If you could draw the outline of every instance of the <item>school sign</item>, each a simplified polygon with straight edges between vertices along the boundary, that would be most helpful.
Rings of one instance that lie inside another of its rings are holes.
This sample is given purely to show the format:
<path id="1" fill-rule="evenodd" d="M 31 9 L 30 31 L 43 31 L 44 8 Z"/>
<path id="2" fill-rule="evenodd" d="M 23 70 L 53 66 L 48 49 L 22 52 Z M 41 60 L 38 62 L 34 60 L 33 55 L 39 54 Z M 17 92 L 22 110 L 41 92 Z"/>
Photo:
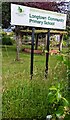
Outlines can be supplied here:
<path id="1" fill-rule="evenodd" d="M 37 27 L 47 28 L 58 29 L 66 29 L 66 14 L 63 14 L 55 12 L 45 10 L 29 7 L 23 6 L 21 5 L 11 4 L 11 24 L 14 25 L 28 26 Z"/>

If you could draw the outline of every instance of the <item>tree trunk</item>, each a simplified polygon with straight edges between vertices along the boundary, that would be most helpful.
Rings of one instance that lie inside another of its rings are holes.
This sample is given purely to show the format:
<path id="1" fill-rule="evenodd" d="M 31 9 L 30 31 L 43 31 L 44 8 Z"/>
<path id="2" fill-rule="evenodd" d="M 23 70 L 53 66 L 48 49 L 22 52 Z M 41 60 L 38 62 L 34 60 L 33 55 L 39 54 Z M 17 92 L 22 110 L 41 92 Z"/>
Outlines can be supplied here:
<path id="1" fill-rule="evenodd" d="M 17 25 L 15 29 L 16 35 L 16 60 L 19 61 L 20 60 L 19 57 L 19 29 Z"/>
<path id="2" fill-rule="evenodd" d="M 16 36 L 16 50 L 17 48 L 16 56 L 16 60 L 19 61 L 19 36 Z"/>
<path id="3" fill-rule="evenodd" d="M 60 35 L 60 39 L 59 46 L 59 51 L 62 51 L 62 47 L 63 39 L 63 35 Z"/>
<path id="4" fill-rule="evenodd" d="M 21 33 L 19 35 L 19 52 L 22 48 L 22 37 L 23 37 Z"/>

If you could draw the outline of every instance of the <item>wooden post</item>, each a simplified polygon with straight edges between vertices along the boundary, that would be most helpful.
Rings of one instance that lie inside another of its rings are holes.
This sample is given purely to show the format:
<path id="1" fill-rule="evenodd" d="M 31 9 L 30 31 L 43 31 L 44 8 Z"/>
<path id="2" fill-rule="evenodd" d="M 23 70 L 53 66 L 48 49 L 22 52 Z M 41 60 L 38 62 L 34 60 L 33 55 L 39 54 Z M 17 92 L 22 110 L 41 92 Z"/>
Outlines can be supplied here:
<path id="1" fill-rule="evenodd" d="M 36 51 L 38 48 L 38 38 L 39 34 L 37 34 L 36 37 L 35 49 Z"/>
<path id="2" fill-rule="evenodd" d="M 63 39 L 63 35 L 61 33 L 60 38 L 59 47 L 59 51 L 62 51 L 62 47 Z"/>
<path id="3" fill-rule="evenodd" d="M 45 74 L 46 79 L 47 77 L 48 71 L 48 67 L 49 55 L 49 50 L 50 38 L 50 29 L 48 29 L 47 38 L 46 51 L 47 49 L 46 56 L 46 65 Z"/>
<path id="4" fill-rule="evenodd" d="M 16 60 L 19 61 L 19 29 L 17 25 L 15 29 L 16 35 L 16 50 L 17 48 L 16 55 Z"/>
<path id="5" fill-rule="evenodd" d="M 32 38 L 31 51 L 31 68 L 30 72 L 31 78 L 32 80 L 33 72 L 33 62 L 34 50 L 34 32 L 35 28 L 32 28 Z"/>

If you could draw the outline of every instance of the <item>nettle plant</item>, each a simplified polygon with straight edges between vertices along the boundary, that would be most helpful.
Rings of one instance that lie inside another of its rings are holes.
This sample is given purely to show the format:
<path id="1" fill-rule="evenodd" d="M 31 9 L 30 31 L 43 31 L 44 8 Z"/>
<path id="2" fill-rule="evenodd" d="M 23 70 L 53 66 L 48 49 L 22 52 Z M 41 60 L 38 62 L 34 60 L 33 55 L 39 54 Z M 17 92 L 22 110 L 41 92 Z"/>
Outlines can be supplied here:
<path id="1" fill-rule="evenodd" d="M 66 98 L 62 96 L 61 89 L 61 87 L 59 83 L 57 86 L 53 86 L 49 88 L 49 91 L 47 99 L 48 101 L 48 114 L 52 115 L 53 118 L 60 118 L 62 115 L 63 119 L 67 113 L 68 114 L 69 109 L 68 111 L 68 109 L 69 103 Z"/>

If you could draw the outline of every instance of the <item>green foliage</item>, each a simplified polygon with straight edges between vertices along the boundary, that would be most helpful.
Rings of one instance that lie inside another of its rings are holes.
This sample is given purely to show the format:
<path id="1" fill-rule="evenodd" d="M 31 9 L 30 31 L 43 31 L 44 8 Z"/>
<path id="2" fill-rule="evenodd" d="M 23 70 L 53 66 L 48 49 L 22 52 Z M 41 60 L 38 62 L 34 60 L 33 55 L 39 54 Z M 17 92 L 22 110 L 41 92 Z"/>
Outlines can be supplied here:
<path id="1" fill-rule="evenodd" d="M 70 102 L 70 93 L 69 95 L 70 91 L 70 59 L 69 48 L 66 54 L 64 54 L 58 55 L 57 59 L 66 66 L 66 71 L 67 81 L 66 79 L 67 85 L 66 84 L 67 89 L 67 96 L 69 100 L 69 104 Z M 68 53 L 68 54 L 67 55 L 67 53 Z"/>
<path id="2" fill-rule="evenodd" d="M 55 55 L 49 56 L 49 71 L 47 79 L 44 77 L 45 65 L 45 55 L 34 55 L 34 71 L 33 78 L 34 79 L 30 80 L 30 54 L 28 54 L 20 52 L 20 61 L 15 61 L 16 55 L 16 45 L 10 46 L 6 45 L 8 46 L 2 48 L 3 50 L 3 58 L 2 62 L 3 66 L 2 68 L 3 76 L 2 75 L 3 81 L 3 86 L 2 107 L 3 118 L 19 118 L 28 119 L 26 118 L 33 119 L 44 119 L 48 113 L 51 113 L 50 110 L 52 109 L 52 105 L 49 106 L 49 112 L 48 111 L 48 99 L 47 101 L 48 89 L 51 93 L 49 94 L 53 94 L 52 93 L 53 90 L 53 92 L 55 96 L 55 94 L 58 88 L 57 86 L 50 89 L 49 90 L 49 86 L 51 86 L 51 84 L 58 83 L 58 78 L 59 76 L 59 80 L 62 81 L 63 89 L 61 85 L 61 89 L 62 88 L 57 95 L 56 99 L 57 98 L 59 98 L 58 100 L 60 103 L 61 94 L 63 98 L 64 94 L 65 96 L 64 88 L 66 92 L 65 85 L 67 79 L 66 76 L 66 71 L 65 66 L 62 66 L 62 64 L 58 64 L 57 68 L 56 66 L 59 61 L 61 60 L 57 59 L 57 55 Z M 54 100 L 54 96 L 53 97 L 52 101 L 55 101 Z M 52 98 L 51 97 L 52 95 L 50 95 L 50 99 Z M 59 112 L 60 111 L 57 111 L 57 115 Z M 51 101 L 51 100 L 50 101 L 51 103 L 52 104 L 53 104 Z M 58 109 L 62 109 L 62 107 Z M 66 104 L 66 101 L 65 103 L 62 104 Z M 24 46 L 27 47 L 29 46 Z M 55 70 L 55 66 L 56 68 Z M 63 101 L 65 101 L 64 99 Z M 56 100 L 57 102 L 57 99 Z M 53 106 L 54 108 L 54 105 Z"/>
<path id="3" fill-rule="evenodd" d="M 1 32 L 2 36 L 8 35 L 7 34 L 7 33 L 3 31 Z"/>
<path id="4" fill-rule="evenodd" d="M 66 34 L 65 33 L 63 39 L 66 40 L 68 40 L 69 36 Z"/>
<path id="5" fill-rule="evenodd" d="M 55 36 L 51 36 L 50 41 L 50 48 L 55 46 L 59 45 L 59 42 L 57 41 Z"/>
<path id="6" fill-rule="evenodd" d="M 15 33 L 14 32 L 10 32 L 9 35 L 11 38 Z"/>
<path id="7" fill-rule="evenodd" d="M 47 49 L 46 51 L 45 49 L 45 53 L 48 53 Z"/>
<path id="8" fill-rule="evenodd" d="M 11 14 L 11 8 L 10 4 L 12 3 L 8 2 L 2 2 L 2 28 L 8 28 L 9 24 L 10 26 Z"/>
<path id="9" fill-rule="evenodd" d="M 2 37 L 2 45 L 13 45 L 13 41 L 12 40 L 9 36 L 5 35 Z"/>
<path id="10" fill-rule="evenodd" d="M 66 47 L 67 46 L 67 42 L 65 41 L 63 41 L 63 46 Z"/>
<path id="11" fill-rule="evenodd" d="M 28 40 L 28 35 L 26 35 L 25 38 L 25 40 L 29 41 Z"/>
<path id="12" fill-rule="evenodd" d="M 68 107 L 69 103 L 66 98 L 63 97 L 61 91 L 61 87 L 59 83 L 57 86 L 51 86 L 49 89 L 48 98 L 47 96 L 48 102 L 48 110 L 49 114 L 53 114 L 51 115 L 58 117 L 65 115 L 65 107 Z"/>

